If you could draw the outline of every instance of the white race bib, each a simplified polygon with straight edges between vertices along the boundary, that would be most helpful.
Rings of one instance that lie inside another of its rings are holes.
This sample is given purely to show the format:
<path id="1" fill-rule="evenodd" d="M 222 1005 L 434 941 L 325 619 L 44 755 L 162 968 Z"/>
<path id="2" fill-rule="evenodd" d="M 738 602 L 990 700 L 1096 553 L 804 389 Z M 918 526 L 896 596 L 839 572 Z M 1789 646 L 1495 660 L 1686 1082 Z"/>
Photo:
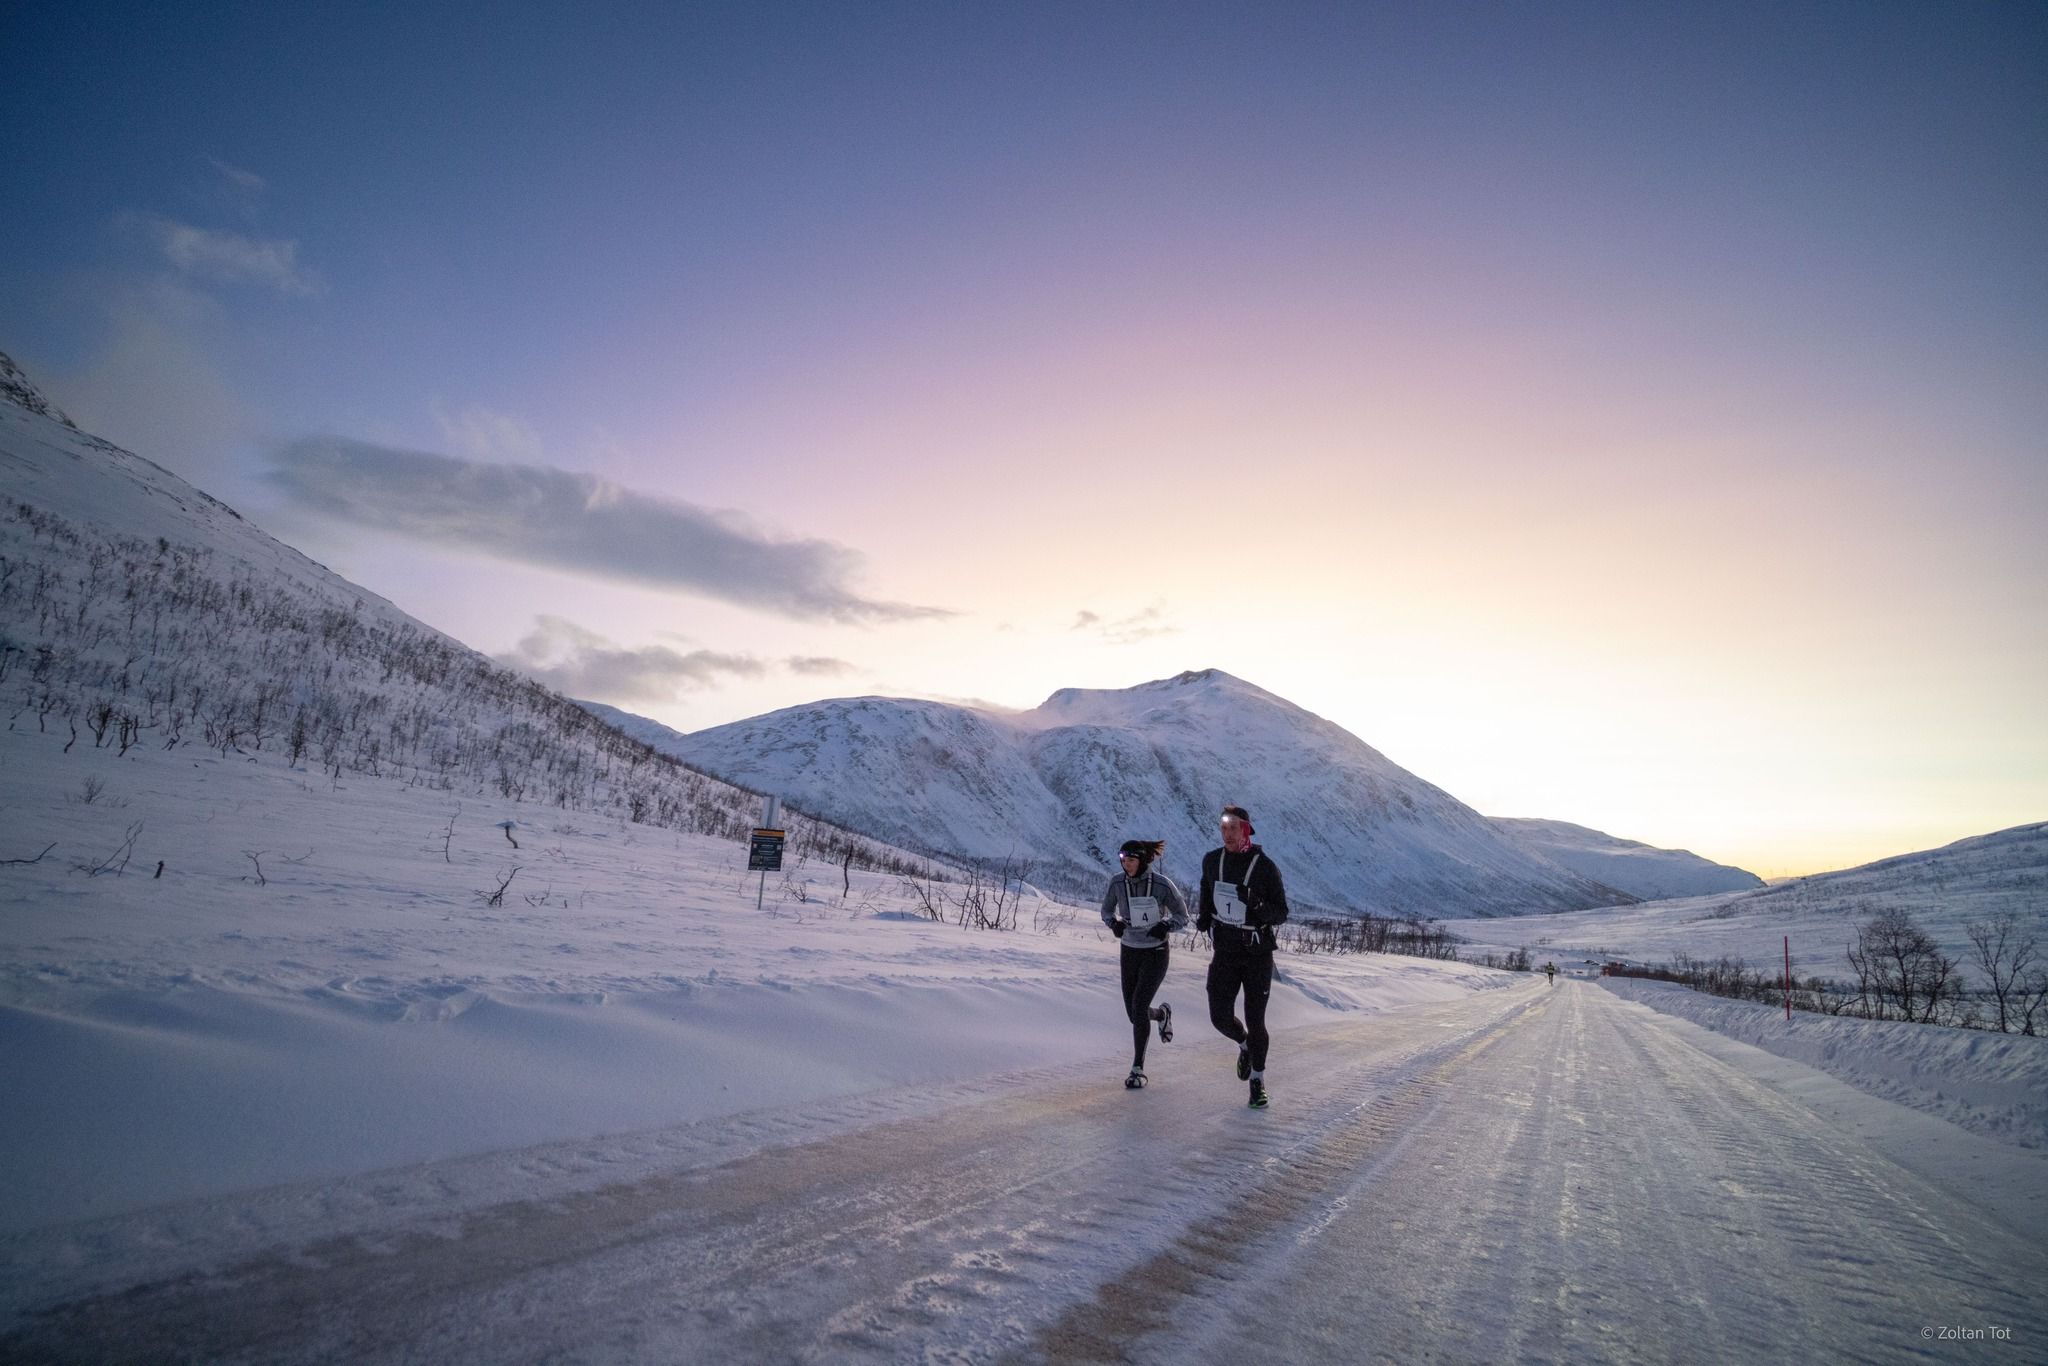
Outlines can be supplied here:
<path id="1" fill-rule="evenodd" d="M 1149 929 L 1161 919 L 1158 899 L 1154 897 L 1132 895 L 1128 897 L 1129 917 L 1129 924 L 1133 929 L 1142 930 Z"/>
<path id="2" fill-rule="evenodd" d="M 1221 880 L 1222 858 L 1219 854 L 1218 869 L 1219 877 L 1212 887 L 1212 898 L 1216 911 L 1216 917 L 1225 923 L 1241 928 L 1246 924 L 1246 907 L 1241 895 L 1243 888 L 1249 885 L 1252 873 L 1259 861 L 1259 856 L 1255 854 L 1243 873 L 1244 884 L 1225 882 Z"/>

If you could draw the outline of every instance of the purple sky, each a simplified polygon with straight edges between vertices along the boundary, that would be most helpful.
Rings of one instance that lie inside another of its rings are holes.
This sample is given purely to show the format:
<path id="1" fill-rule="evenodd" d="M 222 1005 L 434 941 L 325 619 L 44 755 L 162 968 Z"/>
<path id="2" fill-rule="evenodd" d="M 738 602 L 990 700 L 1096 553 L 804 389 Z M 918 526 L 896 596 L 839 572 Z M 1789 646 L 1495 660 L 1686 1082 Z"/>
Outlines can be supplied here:
<path id="1" fill-rule="evenodd" d="M 1032 705 L 1057 686 L 1122 686 L 1193 667 L 1221 666 L 1326 715 L 1488 813 L 1566 818 L 1777 873 L 1840 865 L 2048 816 L 2048 554 L 2038 528 L 2048 507 L 2048 9 L 2032 5 L 825 6 L 431 6 L 16 6 L 0 24 L 0 110 L 12 135 L 0 253 L 0 341 L 84 424 L 169 465 L 433 624 L 576 691 L 692 729 L 821 695 L 878 690 Z"/>

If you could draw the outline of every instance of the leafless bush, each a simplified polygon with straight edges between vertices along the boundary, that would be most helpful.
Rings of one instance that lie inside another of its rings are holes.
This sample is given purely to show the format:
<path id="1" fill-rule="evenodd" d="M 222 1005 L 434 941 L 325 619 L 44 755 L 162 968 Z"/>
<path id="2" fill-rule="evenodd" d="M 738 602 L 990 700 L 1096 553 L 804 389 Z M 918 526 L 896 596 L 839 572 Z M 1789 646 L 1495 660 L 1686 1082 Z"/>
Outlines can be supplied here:
<path id="1" fill-rule="evenodd" d="M 965 928 L 997 930 L 1016 930 L 1023 892 L 1032 866 L 1029 861 L 1020 861 L 1015 854 L 1006 857 L 996 869 L 990 872 L 977 865 L 970 865 L 967 878 L 953 898 L 956 923 Z"/>
<path id="2" fill-rule="evenodd" d="M 462 809 L 462 805 L 458 802 L 455 808 L 451 813 L 447 824 L 439 834 L 444 861 L 452 865 L 452 857 L 450 850 L 452 843 L 452 837 L 456 822 Z"/>
<path id="3" fill-rule="evenodd" d="M 902 876 L 899 881 L 914 909 L 925 918 L 936 922 L 944 919 L 945 896 L 935 885 L 928 866 L 922 877 Z"/>
<path id="4" fill-rule="evenodd" d="M 504 877 L 494 891 L 487 893 L 479 890 L 476 894 L 485 900 L 486 907 L 502 907 L 506 890 L 521 868 L 514 866 Z"/>
<path id="5" fill-rule="evenodd" d="M 1078 908 L 1041 898 L 1034 903 L 1033 930 L 1045 934 L 1057 934 L 1073 924 L 1078 917 Z"/>
<path id="6" fill-rule="evenodd" d="M 138 821 L 127 828 L 122 841 L 110 854 L 96 863 L 80 862 L 73 869 L 93 877 L 107 872 L 118 876 L 123 873 L 132 854 L 135 843 L 143 827 L 143 822 Z"/>

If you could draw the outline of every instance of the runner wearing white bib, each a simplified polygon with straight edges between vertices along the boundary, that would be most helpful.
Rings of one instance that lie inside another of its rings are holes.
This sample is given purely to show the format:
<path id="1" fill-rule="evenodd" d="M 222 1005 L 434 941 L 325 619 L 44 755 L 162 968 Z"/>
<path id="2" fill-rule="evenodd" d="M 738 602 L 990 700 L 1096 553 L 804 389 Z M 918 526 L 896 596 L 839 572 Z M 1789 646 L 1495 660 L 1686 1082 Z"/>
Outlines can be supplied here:
<path id="1" fill-rule="evenodd" d="M 1164 841 L 1130 841 L 1121 846 L 1121 873 L 1112 877 L 1103 897 L 1100 916 L 1122 943 L 1120 959 L 1124 1003 L 1133 1031 L 1134 1061 L 1124 1084 L 1131 1090 L 1145 1086 L 1144 1059 L 1153 1021 L 1157 1021 L 1161 1042 L 1172 1041 L 1171 1006 L 1163 1003 L 1155 1009 L 1151 1004 L 1164 979 L 1171 954 L 1166 942 L 1171 932 L 1185 927 L 1189 918 L 1185 901 L 1171 881 L 1150 866 L 1164 849 Z"/>
<path id="2" fill-rule="evenodd" d="M 1287 919 L 1288 908 L 1279 869 L 1252 840 L 1253 829 L 1249 815 L 1242 807 L 1226 806 L 1219 821 L 1224 846 L 1209 852 L 1202 862 L 1197 930 L 1211 932 L 1214 949 L 1206 982 L 1213 1027 L 1238 1044 L 1238 1078 L 1250 1082 L 1249 1106 L 1264 1109 L 1268 1101 L 1263 1077 L 1269 1042 L 1264 1016 L 1272 984 L 1275 926 Z M 1236 998 L 1241 990 L 1244 997 L 1244 1020 L 1236 1018 Z"/>

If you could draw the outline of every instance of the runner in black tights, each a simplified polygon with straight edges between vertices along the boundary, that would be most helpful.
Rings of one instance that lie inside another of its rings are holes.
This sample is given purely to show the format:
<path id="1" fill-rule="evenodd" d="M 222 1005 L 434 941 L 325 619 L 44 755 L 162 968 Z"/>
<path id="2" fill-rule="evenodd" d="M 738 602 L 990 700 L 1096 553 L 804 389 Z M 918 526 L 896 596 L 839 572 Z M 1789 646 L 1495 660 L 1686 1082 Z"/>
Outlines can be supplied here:
<path id="1" fill-rule="evenodd" d="M 1161 1042 L 1172 1041 L 1171 1005 L 1152 1007 L 1151 1002 L 1163 982 L 1169 962 L 1168 935 L 1188 924 L 1188 912 L 1183 898 L 1171 881 L 1150 866 L 1164 849 L 1164 841 L 1131 840 L 1121 846 L 1121 873 L 1112 877 L 1103 897 L 1100 916 L 1122 943 L 1120 955 L 1123 997 L 1133 1032 L 1134 1058 L 1125 1086 L 1133 1090 L 1145 1086 L 1144 1060 L 1152 1023 L 1157 1020 Z"/>
<path id="2" fill-rule="evenodd" d="M 1262 1109 L 1269 1103 L 1263 1079 L 1269 1041 L 1265 1021 L 1277 941 L 1274 928 L 1289 916 L 1281 874 L 1261 846 L 1251 841 L 1254 828 L 1244 807 L 1225 806 L 1219 822 L 1224 846 L 1209 852 L 1202 862 L 1197 929 L 1211 932 L 1214 949 L 1207 980 L 1211 1020 L 1216 1029 L 1239 1044 L 1238 1077 L 1249 1082 L 1249 1106 Z M 1238 992 L 1244 994 L 1244 1018 L 1241 1022 L 1234 1011 Z"/>

